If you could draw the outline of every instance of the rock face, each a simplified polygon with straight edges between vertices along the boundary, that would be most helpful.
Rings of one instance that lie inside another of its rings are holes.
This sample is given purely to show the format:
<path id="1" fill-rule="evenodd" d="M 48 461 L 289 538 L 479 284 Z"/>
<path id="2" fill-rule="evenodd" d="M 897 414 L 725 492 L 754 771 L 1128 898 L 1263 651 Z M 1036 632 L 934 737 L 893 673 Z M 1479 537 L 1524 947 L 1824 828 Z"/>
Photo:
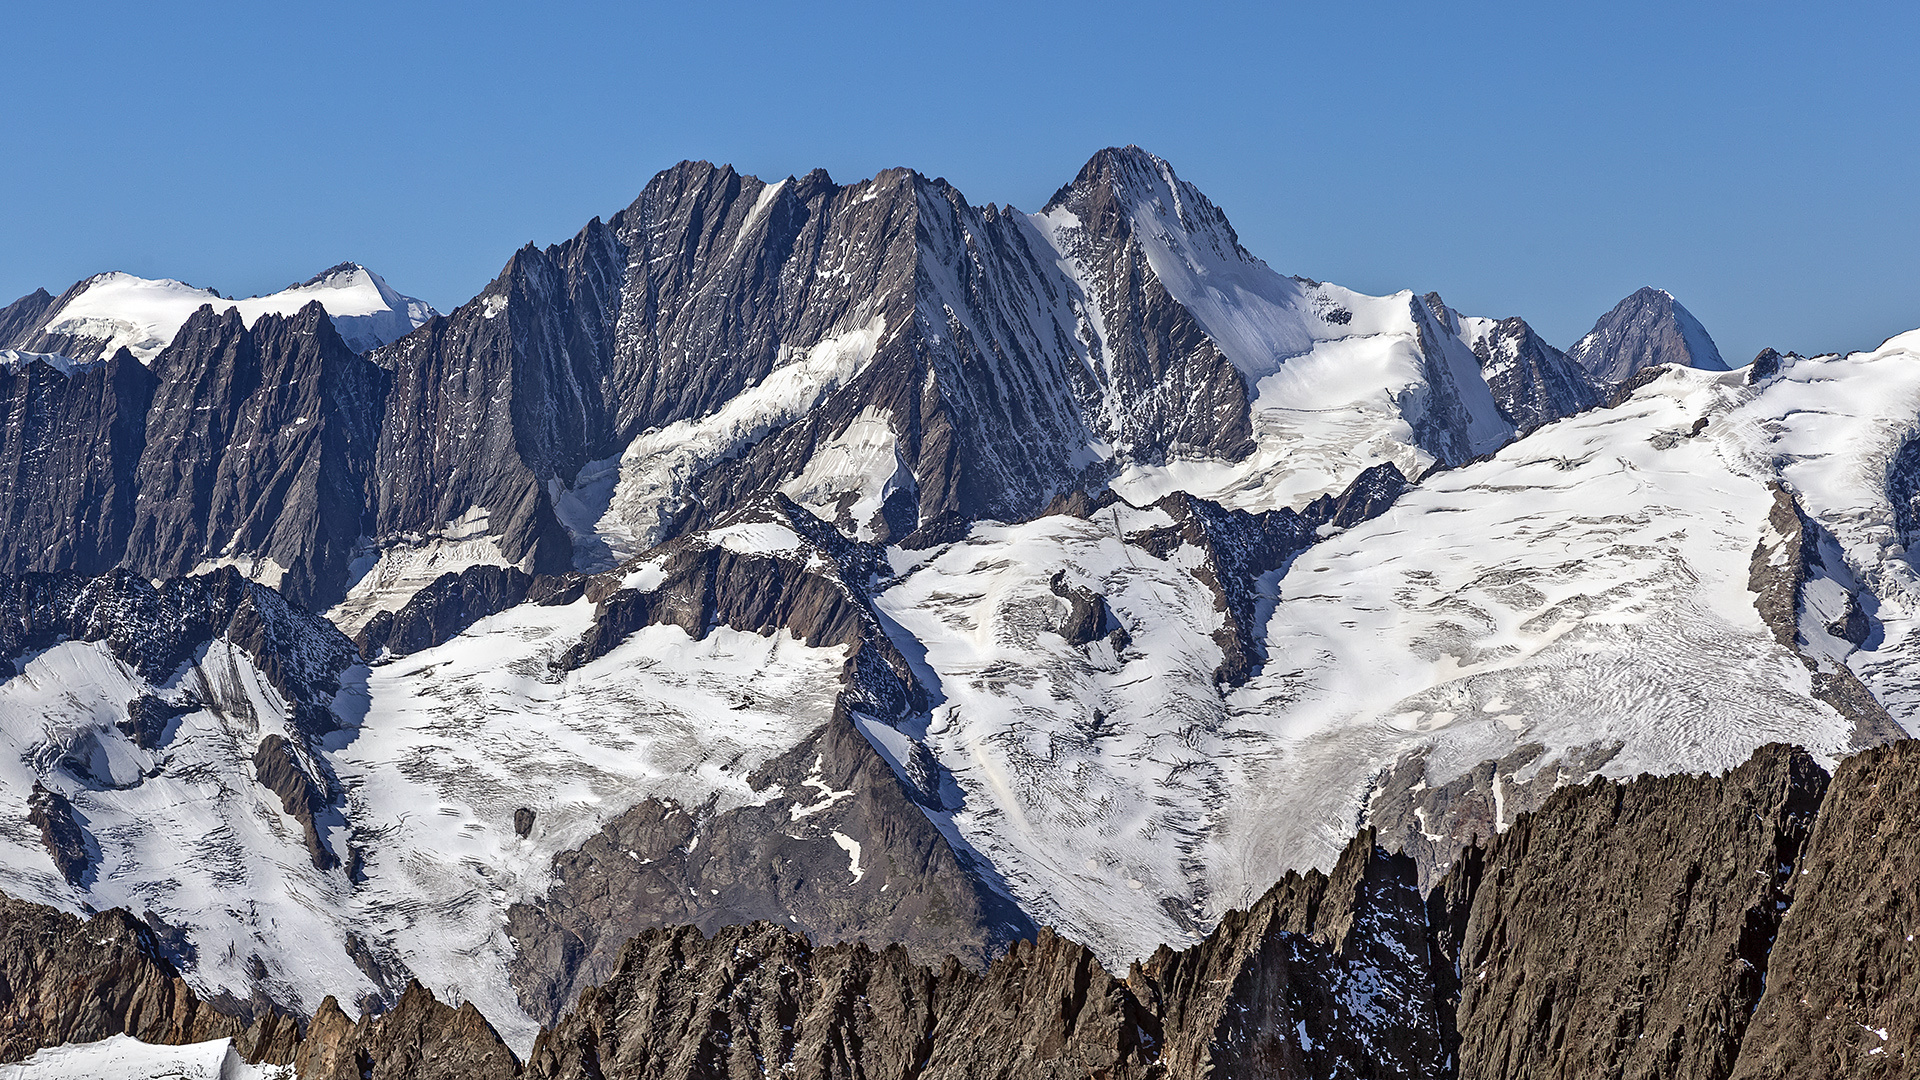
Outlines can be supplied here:
<path id="1" fill-rule="evenodd" d="M 471 1002 L 455 1008 L 439 1001 L 418 983 L 412 981 L 393 1008 L 377 1016 L 363 1016 L 357 1023 L 349 1020 L 332 997 L 325 999 L 309 1024 L 292 1060 L 300 1080 L 505 1080 L 520 1073 L 518 1060 Z"/>
<path id="2" fill-rule="evenodd" d="M 619 571 L 596 578 L 585 594 L 597 604 L 593 625 L 579 643 L 557 661 L 562 668 L 576 668 L 608 653 L 635 631 L 649 625 L 676 624 L 697 640 L 717 626 L 762 633 L 784 630 L 811 646 L 848 646 L 845 679 L 854 701 L 873 714 L 898 718 L 923 705 L 923 689 L 872 608 L 866 586 L 886 566 L 883 548 L 851 540 L 778 493 L 721 518 L 709 532 L 690 535 L 658 549 L 646 563 L 659 572 L 643 589 Z"/>
<path id="3" fill-rule="evenodd" d="M 1120 980 L 1103 972 L 1077 947 L 1045 933 L 975 976 L 952 964 L 936 972 L 912 966 L 902 950 L 812 949 L 792 933 L 763 923 L 702 937 L 689 930 L 648 932 L 629 945 L 612 977 L 536 1045 L 528 1071 L 543 1076 L 753 1075 L 778 1066 L 806 1076 L 1108 1076 L 1447 1077 L 1641 1075 L 1693 1077 L 1903 1074 L 1897 1055 L 1914 1022 L 1902 1005 L 1912 996 L 1913 800 L 1920 756 L 1905 742 L 1853 758 L 1827 794 L 1827 777 L 1803 752 L 1771 746 L 1725 777 L 1672 777 L 1566 788 L 1459 863 L 1423 898 L 1411 859 L 1382 852 L 1369 834 L 1356 839 L 1330 875 L 1290 876 L 1247 912 L 1228 915 L 1206 943 L 1180 954 L 1164 950 Z"/>
<path id="4" fill-rule="evenodd" d="M 1545 424 L 1598 405 L 1601 400 L 1585 369 L 1540 338 L 1523 319 L 1515 317 L 1501 320 L 1469 320 L 1468 338 L 1501 412 L 1523 436 Z"/>
<path id="5" fill-rule="evenodd" d="M 0 656 L 13 657 L 66 640 L 103 641 L 113 654 L 150 681 L 160 684 L 210 639 L 224 636 L 246 651 L 288 703 L 302 730 L 316 734 L 330 730 L 333 722 L 324 702 L 340 687 L 339 676 L 354 660 L 353 644 L 322 618 L 294 608 L 271 590 L 248 581 L 230 567 L 199 576 L 176 578 L 157 585 L 122 569 L 91 578 L 73 574 L 29 574 L 0 577 Z"/>
<path id="6" fill-rule="evenodd" d="M 368 475 L 386 382 L 384 372 L 353 353 L 316 300 L 292 316 L 262 315 L 249 329 L 233 310 L 218 316 L 207 306 L 186 320 L 176 341 L 144 367 L 125 351 L 63 371 L 40 359 L 0 370 L 6 413 L 5 443 L 0 445 L 0 511 L 7 529 L 0 543 L 0 566 L 8 570 L 95 573 L 123 564 L 149 577 L 179 576 L 211 561 L 236 561 L 302 605 L 325 606 L 338 599 L 346 584 L 348 558 L 367 525 Z"/>
<path id="7" fill-rule="evenodd" d="M 135 515 L 138 465 L 145 449 L 148 415 L 157 385 L 155 377 L 123 350 L 103 362 L 64 373 L 42 359 L 0 369 L 0 404 L 5 411 L 4 444 L 0 444 L 0 570 L 11 573 L 69 570 L 88 575 L 102 573 L 124 558 Z"/>
<path id="8" fill-rule="evenodd" d="M 18 299 L 0 310 L 0 349 L 20 349 L 44 323 L 46 315 L 53 305 L 55 298 L 43 289 L 37 289 L 32 293 Z"/>
<path id="9" fill-rule="evenodd" d="M 1278 277 L 1241 248 L 1224 214 L 1159 158 L 1130 146 L 1100 152 L 1035 216 L 970 203 L 946 182 L 898 169 L 846 186 L 819 171 L 771 184 L 699 161 L 658 174 L 630 206 L 558 245 L 520 250 L 477 298 L 442 318 L 349 263 L 271 297 L 229 302 L 208 290 L 111 274 L 15 302 L 0 317 L 0 342 L 91 362 L 126 342 L 140 361 L 58 375 L 28 362 L 12 376 L 11 444 L 0 449 L 0 513 L 9 513 L 0 569 L 97 572 L 121 564 L 158 578 L 229 560 L 309 608 L 332 607 L 356 580 L 348 564 L 364 538 L 376 556 L 438 543 L 492 543 L 489 558 L 534 575 L 600 571 L 778 492 L 855 540 L 923 546 L 957 538 L 971 521 L 1031 519 L 1062 493 L 1094 488 L 1131 466 L 1246 462 L 1256 447 L 1251 383 L 1354 318 L 1316 283 Z M 1418 355 L 1413 384 L 1393 391 L 1415 447 L 1444 464 L 1461 464 L 1513 432 L 1490 408 L 1453 314 L 1410 299 L 1411 329 L 1391 319 Z M 1511 364 L 1499 391 L 1520 416 L 1578 405 L 1551 362 Z M 122 294 L 181 311 L 148 326 L 111 301 Z M 324 304 L 344 291 L 364 296 L 373 315 L 327 316 Z M 1370 447 L 1334 471 L 1343 477 L 1393 454 Z"/>
<path id="10" fill-rule="evenodd" d="M 1666 364 L 1715 370 L 1727 368 L 1706 330 L 1670 293 L 1646 286 L 1623 300 L 1605 316 L 1565 354 L 1567 359 L 1580 366 L 1598 386 L 1617 387 L 1645 368 Z"/>
<path id="11" fill-rule="evenodd" d="M 148 1042 L 176 1044 L 230 1036 L 248 1061 L 290 1062 L 298 1033 L 293 1019 L 270 1011 L 252 1019 L 220 1012 L 199 999 L 163 955 L 147 927 L 119 908 L 86 920 L 0 895 L 0 1062 L 20 1061 L 39 1048 L 70 1042 L 90 1042 L 123 1033 Z"/>
<path id="12" fill-rule="evenodd" d="M 1458 955 L 1462 989 L 1458 1012 L 1460 1075 L 1489 1078 L 1615 1075 L 1726 1076 L 1740 1051 L 1741 1038 L 1769 976 L 1769 949 L 1790 899 L 1788 894 L 1828 778 L 1805 754 L 1773 746 L 1723 778 L 1678 776 L 1564 789 L 1492 841 L 1470 904 Z"/>
<path id="13" fill-rule="evenodd" d="M 1731 1075 L 1740 1078 L 1911 1076 L 1920 1039 L 1920 945 L 1920 831 L 1914 824 L 1915 807 L 1920 805 L 1920 741 L 1905 741 L 1865 751 L 1844 762 L 1836 772 L 1810 838 L 1785 877 L 1788 902 L 1768 959 L 1766 987 L 1754 1010 Z"/>
<path id="14" fill-rule="evenodd" d="M 919 810 L 888 763 L 875 752 L 844 708 L 825 728 L 748 778 L 765 802 L 716 813 L 711 807 L 684 807 L 651 799 L 616 818 L 583 847 L 555 858 L 556 885 L 540 903 L 513 907 L 507 929 L 520 946 L 514 962 L 514 981 L 528 1013 L 551 1024 L 589 987 L 610 977 L 626 939 L 652 928 L 691 924 L 709 932 L 756 920 L 775 922 L 818 941 L 901 942 L 915 962 L 936 964 L 949 954 L 976 969 L 1036 928 L 1017 907 L 982 883 L 980 872 L 953 849 Z"/>
<path id="15" fill-rule="evenodd" d="M 505 610 L 528 599 L 536 579 L 516 569 L 484 565 L 469 567 L 457 573 L 449 572 L 415 594 L 399 611 L 379 611 L 354 638 L 361 655 L 369 660 L 402 656 L 444 643 L 480 619 Z"/>
<path id="16" fill-rule="evenodd" d="M 1116 403 L 1105 419 L 1110 437 L 1138 460 L 1159 464 L 1175 451 L 1237 461 L 1253 449 L 1248 387 L 1239 371 L 1153 271 L 1132 217 L 1135 203 L 1152 197 L 1163 181 L 1152 156 L 1131 148 L 1104 150 L 1094 156 L 1071 183 L 1058 191 L 1041 213 L 1069 213 L 1079 224 L 1064 231 L 1063 253 L 1080 263 L 1092 307 L 1081 307 L 1079 335 L 1106 351 L 1095 358 L 1095 368 L 1104 370 Z M 1195 232 L 1218 232 L 1238 247 L 1224 214 L 1190 185 L 1181 184 L 1176 211 Z M 1093 311 L 1103 320 L 1100 335 L 1092 328 Z"/>
<path id="17" fill-rule="evenodd" d="M 1409 1078 L 1620 1075 L 1694 1078 L 1905 1075 L 1912 1038 L 1920 851 L 1912 818 L 1920 801 L 1920 741 L 1872 749 L 1846 761 L 1832 781 L 1803 751 L 1772 745 L 1723 777 L 1680 776 L 1564 787 L 1457 864 L 1423 895 L 1413 858 L 1384 851 L 1370 831 L 1355 838 L 1330 874 L 1289 874 L 1247 911 L 1229 913 L 1204 943 L 1179 953 L 1165 948 L 1118 978 L 1084 948 L 1043 930 L 978 971 L 952 959 L 928 968 L 901 946 L 815 945 L 774 923 L 645 929 L 534 1045 L 524 1075 L 543 1077 L 1109 1077 Z M 268 1014 L 248 1025 L 201 1005 L 155 951 L 147 928 L 117 910 L 89 922 L 0 898 L 0 973 L 6 978 L 0 1059 L 19 1059 L 39 1046 L 124 1032 L 161 1043 L 231 1035 L 250 1060 L 296 1061 L 302 1077 L 516 1076 L 521 1066 L 473 1007 L 451 1008 L 414 984 L 386 1014 L 351 1022 L 329 998 L 298 1038 L 287 1020 Z M 693 831 L 659 806 L 608 843 L 680 844 L 672 874 L 684 875 Z"/>
<path id="18" fill-rule="evenodd" d="M 217 316 L 209 306 L 189 318 L 172 344 L 155 359 L 152 371 L 159 381 L 146 429 L 146 447 L 134 479 L 139 492 L 125 562 L 151 578 L 185 574 L 207 559 L 241 558 L 267 579 L 294 602 L 322 608 L 342 596 L 348 561 L 365 527 L 366 496 L 386 375 L 347 346 L 317 300 L 290 317 L 262 315 L 249 330 L 235 311 Z"/>

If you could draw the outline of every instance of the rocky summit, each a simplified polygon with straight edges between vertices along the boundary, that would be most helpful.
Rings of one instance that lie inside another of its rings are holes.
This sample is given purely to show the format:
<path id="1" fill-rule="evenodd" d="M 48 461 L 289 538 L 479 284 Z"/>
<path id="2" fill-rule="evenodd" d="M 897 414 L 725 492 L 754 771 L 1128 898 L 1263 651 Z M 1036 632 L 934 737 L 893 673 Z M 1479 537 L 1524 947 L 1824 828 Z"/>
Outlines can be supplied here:
<path id="1" fill-rule="evenodd" d="M 0 308 L 0 1075 L 93 1075 L 109 1059 L 144 1076 L 1062 1078 L 1896 1077 L 1914 1075 L 1920 734 L 1920 330 L 1853 355 L 1764 354 L 1736 371 L 1674 296 L 1642 288 L 1562 350 L 1518 316 L 1463 313 L 1430 289 L 1375 296 L 1276 270 L 1243 246 L 1225 211 L 1153 153 L 1103 149 L 1038 209 L 983 203 L 908 168 L 845 183 L 821 171 L 769 180 L 684 161 L 563 242 L 518 250 L 476 297 L 442 314 L 351 262 L 260 298 L 110 272 Z"/>

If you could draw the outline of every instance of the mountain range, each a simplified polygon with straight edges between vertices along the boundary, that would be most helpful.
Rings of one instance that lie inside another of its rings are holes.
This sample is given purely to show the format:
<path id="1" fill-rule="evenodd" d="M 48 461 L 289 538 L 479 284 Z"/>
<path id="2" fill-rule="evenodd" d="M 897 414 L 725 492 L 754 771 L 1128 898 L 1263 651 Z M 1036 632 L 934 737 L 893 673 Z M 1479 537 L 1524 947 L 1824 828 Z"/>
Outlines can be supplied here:
<path id="1" fill-rule="evenodd" d="M 0 1059 L 127 1033 L 157 1044 L 228 1038 L 241 1059 L 295 1063 L 302 1075 L 745 1075 L 780 1059 L 802 1075 L 1322 1076 L 1795 1075 L 1829 1051 L 1889 1076 L 1913 933 L 1914 806 L 1875 793 L 1911 789 L 1920 437 L 1920 330 L 1862 354 L 1724 362 L 1705 328 L 1667 292 L 1640 289 L 1563 352 L 1519 319 L 1464 315 L 1431 291 L 1378 297 L 1275 271 L 1243 248 L 1224 213 L 1161 159 L 1134 147 L 1103 150 L 1035 213 L 986 204 L 907 169 L 842 186 L 820 171 L 771 183 L 698 161 L 666 169 L 627 207 L 554 246 L 522 248 L 475 298 L 443 315 L 352 262 L 256 299 L 110 272 L 0 308 L 0 652 L 0 892 L 35 932 L 0 941 Z M 1778 987 L 1837 1002 L 1813 1022 Z"/>

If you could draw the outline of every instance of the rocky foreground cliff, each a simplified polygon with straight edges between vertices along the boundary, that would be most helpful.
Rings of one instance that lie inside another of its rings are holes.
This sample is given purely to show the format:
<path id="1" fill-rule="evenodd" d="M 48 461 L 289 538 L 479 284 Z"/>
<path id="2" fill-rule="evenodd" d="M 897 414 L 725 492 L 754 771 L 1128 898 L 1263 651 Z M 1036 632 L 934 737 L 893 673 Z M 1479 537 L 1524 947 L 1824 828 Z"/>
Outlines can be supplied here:
<path id="1" fill-rule="evenodd" d="M 0 931 L 0 1058 L 17 1061 L 38 1047 L 123 1033 L 162 1043 L 229 1035 L 250 1059 L 294 1063 L 301 1077 L 1109 1077 L 1632 1077 L 1912 1077 L 1920 1009 L 1920 741 L 1901 741 L 1848 758 L 1831 777 L 1801 750 L 1773 745 L 1723 777 L 1679 776 L 1568 787 L 1465 856 L 1424 895 L 1413 858 L 1382 849 L 1371 830 L 1355 838 L 1330 874 L 1288 875 L 1247 911 L 1231 913 L 1201 946 L 1161 951 L 1119 976 L 1103 969 L 1088 949 L 1048 932 L 1018 944 L 983 971 L 915 964 L 902 947 L 820 946 L 774 924 L 649 930 L 628 942 L 613 972 L 518 1061 L 474 1007 L 444 1005 L 416 985 L 386 1014 L 352 1021 L 330 1000 L 304 1023 L 235 1002 L 204 1003 L 172 972 L 147 925 L 117 909 L 84 921 L 9 899 Z"/>

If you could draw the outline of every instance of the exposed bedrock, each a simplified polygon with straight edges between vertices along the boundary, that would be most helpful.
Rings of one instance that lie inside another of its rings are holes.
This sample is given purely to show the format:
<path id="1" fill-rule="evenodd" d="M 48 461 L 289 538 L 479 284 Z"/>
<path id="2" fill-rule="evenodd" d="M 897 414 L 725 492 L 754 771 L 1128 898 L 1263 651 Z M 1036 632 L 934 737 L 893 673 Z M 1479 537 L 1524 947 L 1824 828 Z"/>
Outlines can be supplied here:
<path id="1" fill-rule="evenodd" d="M 1385 512 L 1407 488 L 1405 479 L 1393 463 L 1383 463 L 1363 471 L 1337 496 L 1319 497 L 1300 512 L 1285 509 L 1253 514 L 1183 493 L 1171 494 L 1153 505 L 1173 518 L 1174 524 L 1129 535 L 1125 540 L 1162 559 L 1185 543 L 1199 549 L 1203 562 L 1192 573 L 1214 592 L 1216 606 L 1226 617 L 1215 637 L 1224 654 L 1215 679 L 1228 685 L 1241 685 L 1265 662 L 1264 631 L 1256 616 L 1263 575 L 1284 568 L 1293 557 L 1311 545 L 1322 528 L 1346 528 Z M 1092 503 L 1056 502 L 1059 511 L 1091 513 Z"/>
<path id="2" fill-rule="evenodd" d="M 580 598 L 588 581 L 578 574 L 530 575 L 511 567 L 478 565 L 442 575 L 415 593 L 399 611 L 379 610 L 353 639 L 361 655 L 370 662 L 386 658 L 396 658 L 446 643 L 480 620 L 525 602 L 540 604 L 566 604 Z"/>
<path id="3" fill-rule="evenodd" d="M 207 560 L 237 558 L 298 604 L 324 609 L 343 596 L 348 561 L 367 526 L 367 490 L 388 376 L 343 341 L 317 300 L 291 316 L 263 315 L 249 328 L 233 309 L 221 316 L 204 306 L 184 323 L 172 344 L 155 358 L 151 373 L 158 379 L 135 483 L 138 493 L 124 563 L 150 578 L 187 574 Z"/>
<path id="4" fill-rule="evenodd" d="M 1460 1075 L 1484 1078 L 1627 1076 L 1724 1077 L 1732 1067 L 1747 1023 L 1769 977 L 1769 950 L 1791 899 L 1796 871 L 1829 778 L 1804 752 L 1769 745 L 1725 777 L 1644 777 L 1627 785 L 1600 780 L 1558 792 L 1491 842 L 1469 904 L 1457 956 L 1462 986 L 1458 1014 Z"/>
<path id="5" fill-rule="evenodd" d="M 252 1018 L 222 1012 L 200 1000 L 164 956 L 148 927 L 119 908 L 85 919 L 0 895 L 0 1062 L 18 1061 L 43 1047 L 126 1034 L 147 1042 L 175 1044 L 230 1036 L 249 1061 L 290 1062 L 298 1034 L 293 1019 L 269 1011 Z"/>
<path id="6" fill-rule="evenodd" d="M 723 518 L 712 534 L 693 534 L 652 551 L 640 566 L 658 568 L 644 584 L 628 585 L 632 570 L 601 575 L 589 584 L 585 594 L 598 603 L 593 624 L 584 637 L 557 661 L 564 668 L 577 668 L 610 652 L 637 630 L 654 625 L 676 624 L 697 640 L 717 625 L 761 634 L 784 630 L 811 646 L 844 646 L 850 649 L 844 675 L 852 703 L 871 713 L 892 719 L 925 707 L 924 691 L 870 603 L 868 585 L 887 564 L 881 547 L 851 540 L 778 493 Z M 756 525 L 772 527 L 765 535 L 792 537 L 792 547 L 755 540 L 735 545 L 723 535 L 736 525 L 750 530 Z"/>
<path id="7" fill-rule="evenodd" d="M 129 353 L 122 349 L 106 361 L 66 374 L 39 359 L 0 373 L 0 423 L 0 572 L 69 571 L 90 575 L 104 572 L 125 557 L 134 519 L 139 464 L 146 445 L 148 418 L 158 380 Z"/>
<path id="8" fill-rule="evenodd" d="M 117 569 L 94 578 L 72 573 L 0 575 L 0 656 L 10 658 L 66 640 L 98 641 L 152 684 L 163 684 L 208 641 L 224 637 L 245 652 L 293 710 L 296 726 L 309 737 L 331 730 L 335 723 L 328 703 L 340 687 L 340 674 L 355 661 L 354 644 L 324 619 L 293 606 L 272 589 L 250 582 L 229 566 L 197 576 L 173 578 L 157 585 L 131 572 Z"/>
<path id="9" fill-rule="evenodd" d="M 1732 1075 L 1743 1080 L 1783 1080 L 1790 1077 L 1912 1077 L 1920 1034 L 1920 944 L 1920 741 L 1908 740 L 1864 751 L 1839 765 L 1811 835 L 1787 877 L 1788 907 L 1768 958 L 1765 989 L 1750 1018 Z"/>
<path id="10" fill-rule="evenodd" d="M 936 963 L 950 954 L 977 969 L 1015 940 L 1033 935 L 1035 926 L 1016 906 L 982 882 L 980 870 L 955 850 L 923 814 L 892 769 L 860 733 L 843 702 L 832 721 L 790 751 L 760 768 L 747 778 L 764 802 L 725 810 L 648 800 L 614 819 L 582 847 L 554 859 L 555 885 L 541 901 L 512 908 L 507 929 L 519 945 L 512 972 L 523 1004 L 533 1016 L 550 1024 L 572 1006 L 582 989 L 607 980 L 627 939 L 647 929 L 692 924 L 710 933 L 731 925 L 766 919 L 818 941 L 866 940 L 874 944 L 901 943 L 918 963 Z"/>
<path id="11" fill-rule="evenodd" d="M 471 1002 L 456 1007 L 439 1001 L 417 982 L 411 982 L 392 1008 L 378 1015 L 365 1015 L 357 1022 L 350 1020 L 332 997 L 325 998 L 309 1023 L 293 1059 L 300 1080 L 500 1080 L 519 1074 L 519 1061 Z"/>

